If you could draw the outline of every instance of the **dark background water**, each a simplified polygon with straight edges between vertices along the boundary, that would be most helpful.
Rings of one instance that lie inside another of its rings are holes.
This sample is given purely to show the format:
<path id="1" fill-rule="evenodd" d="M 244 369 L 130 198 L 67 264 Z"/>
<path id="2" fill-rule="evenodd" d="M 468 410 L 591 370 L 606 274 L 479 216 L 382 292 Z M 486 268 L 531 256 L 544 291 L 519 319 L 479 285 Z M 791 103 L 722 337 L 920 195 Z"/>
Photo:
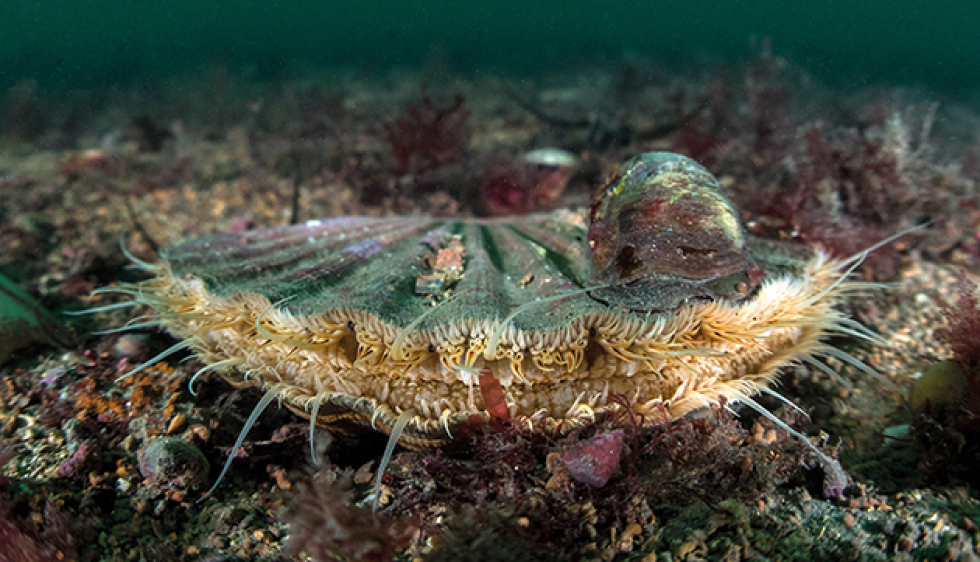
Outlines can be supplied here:
<path id="1" fill-rule="evenodd" d="M 451 71 L 533 74 L 574 64 L 616 62 L 629 52 L 666 64 L 682 65 L 706 59 L 740 60 L 752 52 L 751 39 L 771 39 L 774 52 L 794 60 L 826 82 L 924 84 L 935 90 L 970 91 L 978 87 L 980 4 L 975 0 L 937 2 L 872 0 L 742 2 L 734 0 L 703 2 L 692 0 L 636 2 L 478 1 L 325 2 L 321 1 L 272 2 L 265 0 L 181 0 L 159 1 L 109 0 L 3 0 L 0 4 L 0 87 L 30 77 L 44 88 L 167 77 L 218 63 L 268 80 L 322 66 L 383 71 L 394 66 L 421 67 L 434 59 Z"/>

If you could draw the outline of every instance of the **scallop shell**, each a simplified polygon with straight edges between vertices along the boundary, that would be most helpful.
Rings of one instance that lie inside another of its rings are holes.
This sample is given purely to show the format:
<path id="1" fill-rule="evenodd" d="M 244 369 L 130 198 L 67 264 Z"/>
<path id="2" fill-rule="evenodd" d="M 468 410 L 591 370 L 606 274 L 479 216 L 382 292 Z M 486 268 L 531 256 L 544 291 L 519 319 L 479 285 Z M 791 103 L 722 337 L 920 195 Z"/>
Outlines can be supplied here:
<path id="1" fill-rule="evenodd" d="M 413 413 L 399 441 L 415 448 L 442 446 L 498 417 L 568 429 L 621 406 L 614 395 L 623 395 L 646 419 L 680 416 L 724 399 L 747 401 L 769 385 L 780 367 L 839 352 L 821 342 L 830 331 L 852 330 L 835 306 L 855 284 L 844 281 L 843 265 L 818 252 L 804 259 L 754 249 L 715 179 L 702 166 L 677 154 L 651 153 L 625 163 L 618 177 L 602 191 L 590 209 L 494 219 L 466 219 L 341 217 L 237 234 L 221 234 L 176 245 L 151 269 L 156 276 L 133 290 L 138 300 L 152 306 L 149 322 L 158 322 L 209 366 L 234 384 L 258 384 L 281 398 L 292 410 L 335 428 L 373 427 L 388 434 L 401 412 Z"/>

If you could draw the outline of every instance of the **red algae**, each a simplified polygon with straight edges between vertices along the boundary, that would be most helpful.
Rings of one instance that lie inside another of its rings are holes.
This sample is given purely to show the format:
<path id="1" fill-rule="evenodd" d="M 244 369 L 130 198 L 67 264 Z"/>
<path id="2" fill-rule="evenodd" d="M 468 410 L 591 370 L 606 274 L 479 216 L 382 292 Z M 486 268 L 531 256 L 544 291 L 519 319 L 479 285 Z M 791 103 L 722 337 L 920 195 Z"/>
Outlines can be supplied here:
<path id="1" fill-rule="evenodd" d="M 418 521 L 407 518 L 393 519 L 387 516 L 377 514 L 370 509 L 353 505 L 352 481 L 349 472 L 338 476 L 324 475 L 300 481 L 294 494 L 288 517 L 292 525 L 287 550 L 295 556 L 306 555 L 316 562 L 329 562 L 341 560 L 355 560 L 367 562 L 390 562 L 395 556 L 409 545 L 418 528 Z"/>
<path id="2" fill-rule="evenodd" d="M 466 149 L 468 131 L 467 124 L 470 113 L 465 107 L 465 97 L 459 93 L 454 96 L 452 102 L 446 103 L 425 93 L 419 101 L 406 102 L 404 106 L 405 115 L 383 125 L 384 134 L 394 158 L 394 171 L 398 174 L 419 174 L 429 171 L 454 160 Z"/>

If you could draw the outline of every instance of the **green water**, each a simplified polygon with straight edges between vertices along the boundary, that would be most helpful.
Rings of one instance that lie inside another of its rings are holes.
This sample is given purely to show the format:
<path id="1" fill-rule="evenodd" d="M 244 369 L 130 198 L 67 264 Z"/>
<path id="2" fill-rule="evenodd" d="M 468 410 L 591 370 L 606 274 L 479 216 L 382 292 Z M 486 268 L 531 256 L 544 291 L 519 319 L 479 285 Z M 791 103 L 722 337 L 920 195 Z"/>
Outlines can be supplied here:
<path id="1" fill-rule="evenodd" d="M 396 66 L 420 69 L 435 60 L 446 69 L 467 73 L 534 74 L 584 62 L 615 64 L 628 52 L 663 64 L 682 65 L 703 59 L 737 62 L 752 53 L 751 37 L 771 39 L 774 53 L 791 58 L 826 82 L 913 84 L 940 90 L 974 91 L 980 83 L 980 41 L 976 28 L 980 21 L 980 3 L 974 0 L 940 2 L 887 0 L 742 2 L 736 1 L 567 2 L 477 1 L 326 2 L 322 1 L 194 0 L 148 1 L 116 0 L 3 0 L 0 4 L 0 87 L 29 77 L 50 88 L 96 83 L 114 83 L 184 74 L 217 63 L 270 80 L 304 68 L 339 67 L 381 72 Z"/>

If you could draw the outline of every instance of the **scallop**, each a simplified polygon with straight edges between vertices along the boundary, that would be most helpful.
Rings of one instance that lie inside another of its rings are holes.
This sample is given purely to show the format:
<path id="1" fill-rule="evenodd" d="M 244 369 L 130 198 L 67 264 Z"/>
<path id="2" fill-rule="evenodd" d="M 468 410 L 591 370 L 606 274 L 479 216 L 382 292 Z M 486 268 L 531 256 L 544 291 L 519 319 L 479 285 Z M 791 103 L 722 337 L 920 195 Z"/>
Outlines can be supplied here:
<path id="1" fill-rule="evenodd" d="M 566 431 L 628 404 L 649 421 L 674 418 L 723 400 L 755 404 L 752 397 L 768 387 L 781 367 L 806 362 L 828 370 L 820 358 L 829 356 L 856 361 L 823 341 L 834 331 L 874 338 L 835 306 L 859 285 L 845 278 L 860 256 L 837 262 L 818 250 L 802 255 L 777 250 L 746 235 L 734 207 L 709 171 L 685 156 L 660 152 L 641 155 L 623 164 L 617 176 L 597 193 L 590 208 L 504 218 L 341 217 L 187 241 L 167 250 L 158 264 L 142 264 L 154 277 L 125 290 L 151 308 L 142 325 L 160 325 L 207 365 L 201 372 L 214 371 L 236 385 L 256 385 L 266 390 L 263 407 L 275 398 L 318 424 L 341 430 L 372 428 L 389 433 L 401 417 L 400 443 L 413 448 L 440 447 L 480 430 L 495 418 Z"/>

